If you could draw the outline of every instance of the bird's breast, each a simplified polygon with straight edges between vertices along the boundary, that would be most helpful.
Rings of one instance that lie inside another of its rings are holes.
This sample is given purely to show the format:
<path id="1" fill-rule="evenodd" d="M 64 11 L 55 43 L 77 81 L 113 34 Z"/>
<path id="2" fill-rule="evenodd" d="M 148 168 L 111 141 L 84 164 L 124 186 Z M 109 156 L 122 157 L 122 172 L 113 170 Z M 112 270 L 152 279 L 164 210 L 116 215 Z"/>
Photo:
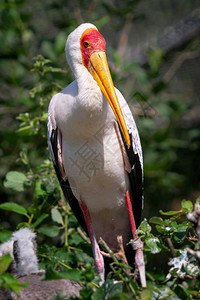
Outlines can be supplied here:
<path id="1" fill-rule="evenodd" d="M 76 144 L 70 145 L 67 140 L 63 140 L 63 163 L 73 192 L 75 196 L 79 201 L 83 200 L 87 205 L 90 211 L 99 211 L 105 208 L 109 209 L 119 207 L 124 205 L 124 196 L 125 192 L 128 188 L 128 180 L 127 175 L 124 169 L 124 164 L 121 149 L 113 122 L 104 123 L 93 136 L 87 139 L 80 139 L 80 143 L 76 139 Z"/>

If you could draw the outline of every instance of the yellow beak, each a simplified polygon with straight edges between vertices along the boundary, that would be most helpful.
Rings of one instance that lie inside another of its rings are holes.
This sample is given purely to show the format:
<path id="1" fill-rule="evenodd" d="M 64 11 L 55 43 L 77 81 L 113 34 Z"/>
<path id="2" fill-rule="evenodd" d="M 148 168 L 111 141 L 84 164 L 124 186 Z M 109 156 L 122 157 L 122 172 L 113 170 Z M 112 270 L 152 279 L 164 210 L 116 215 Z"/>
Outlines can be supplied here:
<path id="1" fill-rule="evenodd" d="M 113 83 L 107 61 L 105 52 L 94 52 L 90 57 L 89 66 L 89 70 L 93 77 L 95 79 L 99 86 L 101 90 L 107 99 L 115 115 L 123 135 L 127 146 L 129 148 L 131 143 L 130 142 L 130 138 L 123 114 L 117 97 Z"/>

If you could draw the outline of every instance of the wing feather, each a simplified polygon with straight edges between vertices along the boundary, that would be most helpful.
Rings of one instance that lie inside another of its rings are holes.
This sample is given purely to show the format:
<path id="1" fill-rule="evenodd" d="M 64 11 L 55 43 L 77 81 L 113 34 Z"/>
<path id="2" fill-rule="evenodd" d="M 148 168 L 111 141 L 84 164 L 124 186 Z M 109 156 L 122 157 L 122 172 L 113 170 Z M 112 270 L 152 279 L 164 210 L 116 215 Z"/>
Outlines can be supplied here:
<path id="1" fill-rule="evenodd" d="M 126 122 L 130 137 L 131 145 L 129 149 L 127 147 L 122 133 L 119 128 L 125 150 L 126 155 L 125 161 L 128 159 L 131 169 L 128 173 L 129 178 L 131 186 L 132 195 L 132 199 L 133 203 L 132 202 L 134 216 L 136 224 L 136 227 L 138 227 L 141 221 L 141 217 L 143 205 L 143 160 L 141 143 L 135 121 L 128 105 L 121 93 L 116 89 L 117 96 Z"/>

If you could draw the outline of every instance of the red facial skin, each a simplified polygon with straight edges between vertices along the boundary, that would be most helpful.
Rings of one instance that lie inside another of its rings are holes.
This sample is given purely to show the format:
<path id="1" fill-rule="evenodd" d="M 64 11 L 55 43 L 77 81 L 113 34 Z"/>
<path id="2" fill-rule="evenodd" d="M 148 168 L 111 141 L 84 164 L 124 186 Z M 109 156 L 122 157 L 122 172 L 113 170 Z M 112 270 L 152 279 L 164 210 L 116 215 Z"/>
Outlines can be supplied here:
<path id="1" fill-rule="evenodd" d="M 91 54 L 95 52 L 105 52 L 106 47 L 106 43 L 104 37 L 100 34 L 98 30 L 91 28 L 86 30 L 85 30 L 82 35 L 80 41 L 80 47 L 82 55 L 83 62 L 87 69 L 88 69 L 89 61 Z"/>

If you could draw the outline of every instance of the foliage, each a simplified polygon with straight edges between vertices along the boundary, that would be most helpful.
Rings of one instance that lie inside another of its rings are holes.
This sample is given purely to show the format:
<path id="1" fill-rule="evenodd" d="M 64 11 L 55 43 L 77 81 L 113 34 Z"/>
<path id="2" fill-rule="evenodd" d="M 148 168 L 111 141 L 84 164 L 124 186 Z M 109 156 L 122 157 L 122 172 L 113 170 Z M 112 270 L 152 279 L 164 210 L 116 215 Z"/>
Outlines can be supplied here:
<path id="1" fill-rule="evenodd" d="M 39 246 L 38 255 L 40 259 L 40 267 L 47 270 L 42 279 L 67 279 L 76 281 L 82 284 L 83 288 L 80 299 L 133 299 L 164 299 L 194 299 L 198 299 L 200 295 L 199 291 L 200 287 L 198 281 L 200 274 L 200 267 L 198 262 L 195 257 L 187 253 L 186 246 L 194 249 L 197 247 L 195 239 L 195 231 L 192 223 L 187 220 L 187 214 L 193 212 L 193 205 L 190 201 L 182 200 L 182 207 L 179 211 L 159 212 L 163 215 L 169 217 L 166 219 L 159 217 L 153 217 L 148 221 L 144 219 L 138 229 L 137 233 L 144 243 L 144 251 L 147 263 L 147 288 L 141 289 L 135 279 L 135 275 L 130 273 L 131 268 L 123 263 L 119 262 L 114 255 L 111 265 L 111 270 L 105 283 L 99 288 L 99 279 L 95 273 L 93 260 L 90 245 L 85 239 L 83 232 L 77 230 L 77 224 L 69 209 L 67 211 L 68 223 L 69 227 L 66 233 L 63 215 L 66 217 L 66 208 L 60 208 L 53 207 L 51 210 L 51 218 L 54 223 L 62 226 L 55 225 L 49 226 L 50 220 L 46 226 L 42 224 L 49 216 L 43 212 L 36 222 L 33 209 L 31 215 L 26 214 L 23 207 L 18 206 L 14 203 L 5 203 L 0 206 L 1 209 L 21 214 L 25 214 L 29 220 L 28 224 L 22 223 L 18 226 L 30 226 L 39 233 L 52 237 L 59 235 L 61 242 L 63 238 L 63 233 L 65 230 L 65 247 L 59 248 L 46 243 Z M 0 281 L 0 285 L 17 292 L 21 286 L 10 274 L 5 272 L 11 260 L 8 254 L 1 259 L 0 264 L 1 274 Z M 160 252 L 176 256 L 169 261 L 167 273 L 161 272 L 152 269 L 148 267 L 148 263 L 151 259 L 152 255 L 159 255 Z M 152 234 L 152 228 L 151 224 L 155 225 L 156 233 Z M 170 240 L 170 247 L 166 242 Z M 111 249 L 107 249 L 111 254 Z M 194 287 L 194 280 L 196 284 Z"/>
<path id="2" fill-rule="evenodd" d="M 6 289 L 7 289 L 16 293 L 17 294 L 20 290 L 23 287 L 27 287 L 28 285 L 28 283 L 20 283 L 14 276 L 7 272 L 6 272 L 12 260 L 9 254 L 6 254 L 0 258 L 0 288 L 3 287 Z"/>
<path id="3" fill-rule="evenodd" d="M 113 262 L 110 267 L 112 271 L 103 285 L 99 287 L 99 280 L 94 270 L 91 249 L 84 234 L 80 229 L 69 207 L 65 202 L 61 193 L 50 161 L 45 157 L 43 162 L 36 167 L 32 166 L 27 151 L 23 148 L 20 154 L 20 159 L 25 168 L 25 172 L 10 171 L 7 175 L 4 184 L 6 188 L 10 188 L 17 192 L 24 192 L 32 187 L 34 191 L 31 205 L 26 208 L 16 203 L 8 202 L 0 204 L 0 210 L 5 210 L 25 216 L 23 220 L 17 227 L 28 226 L 37 231 L 43 241 L 39 248 L 38 254 L 41 268 L 47 269 L 43 279 L 58 279 L 65 278 L 83 283 L 84 288 L 81 292 L 81 299 L 129 299 L 133 298 L 138 299 L 160 299 L 164 297 L 168 299 L 186 299 L 199 297 L 199 286 L 193 287 L 193 280 L 200 275 L 199 265 L 195 258 L 187 253 L 185 246 L 194 248 L 195 244 L 189 237 L 195 235 L 193 226 L 186 218 L 187 213 L 192 213 L 193 205 L 191 201 L 183 200 L 179 211 L 159 212 L 168 219 L 160 217 L 151 217 L 149 224 L 145 218 L 136 232 L 144 243 L 144 251 L 147 262 L 147 271 L 148 287 L 142 290 L 130 272 L 130 268 L 120 262 L 113 255 Z M 46 96 L 49 92 L 53 94 L 54 90 L 45 89 L 46 77 L 62 70 L 49 66 L 50 61 L 39 56 L 34 65 L 34 70 L 40 74 L 40 80 L 38 84 L 30 94 L 38 104 L 37 113 L 20 114 L 21 123 L 17 134 L 45 139 L 46 115 L 43 111 Z M 166 241 L 169 241 L 178 248 L 172 248 L 176 256 L 169 263 L 167 273 L 159 273 L 148 268 L 148 262 L 152 256 L 170 252 Z M 13 280 L 7 272 L 2 272 L 1 285 L 10 289 L 9 280 Z M 56 247 L 48 242 L 48 238 L 56 238 L 63 247 Z M 21 287 L 16 283 L 15 293 Z M 152 224 L 156 231 L 152 233 Z M 1 231 L 4 234 L 3 227 Z"/>
<path id="4" fill-rule="evenodd" d="M 46 272 L 43 279 L 56 279 L 65 278 L 80 282 L 84 285 L 80 299 L 199 299 L 199 275 L 199 263 L 196 258 L 187 252 L 186 248 L 198 250 L 198 245 L 193 225 L 187 220 L 186 215 L 193 211 L 193 202 L 186 200 L 180 201 L 183 197 L 190 198 L 190 194 L 199 189 L 196 158 L 198 154 L 200 130 L 195 126 L 188 129 L 180 126 L 180 120 L 191 104 L 183 96 L 169 92 L 170 82 L 165 80 L 162 71 L 166 58 L 165 53 L 159 49 L 148 49 L 148 66 L 143 67 L 135 62 L 125 63 L 117 51 L 111 50 L 110 55 L 113 62 L 111 70 L 114 81 L 129 101 L 130 106 L 139 111 L 137 121 L 144 151 L 146 217 L 150 220 L 144 219 L 137 231 L 144 244 L 145 259 L 147 264 L 147 275 L 148 285 L 146 289 L 141 289 L 128 267 L 120 262 L 114 257 L 111 267 L 112 271 L 103 285 L 99 288 L 99 279 L 95 272 L 91 249 L 88 239 L 79 226 L 68 205 L 64 200 L 48 154 L 46 136 L 47 109 L 50 98 L 70 82 L 72 78 L 67 66 L 65 67 L 64 47 L 67 34 L 83 19 L 94 23 L 100 28 L 111 23 L 111 30 L 117 32 L 128 19 L 133 6 L 134 22 L 145 18 L 137 10 L 138 1 L 120 2 L 116 5 L 102 1 L 95 1 L 87 10 L 85 1 L 81 1 L 82 17 L 75 11 L 76 18 L 72 17 L 64 2 L 59 10 L 53 0 L 46 4 L 36 1 L 35 5 L 43 16 L 43 24 L 36 15 L 31 13 L 31 3 L 27 0 L 8 1 L 3 0 L 0 5 L 0 21 L 2 30 L 0 36 L 4 42 L 0 46 L 2 57 L 0 71 L 4 97 L 2 101 L 5 111 L 0 132 L 2 143 L 2 149 L 0 153 L 2 186 L 0 210 L 1 214 L 0 242 L 5 242 L 11 237 L 12 231 L 24 226 L 28 226 L 38 233 L 38 254 L 41 266 Z M 9 256 L 3 256 L 0 261 L 0 285 L 17 293 L 22 285 L 7 272 L 10 261 Z M 192 51 L 199 47 L 199 41 L 187 47 Z M 179 204 L 180 209 L 171 207 L 171 203 L 174 198 Z M 158 204 L 165 212 L 161 211 L 158 217 Z M 164 267 L 160 270 L 160 261 L 163 261 Z M 60 10 L 62 10 L 63 17 L 60 21 Z M 10 145 L 15 145 L 15 150 L 11 149 Z M 9 118 L 10 114 L 12 120 L 10 124 Z M 63 299 L 61 294 L 58 299 Z"/>

